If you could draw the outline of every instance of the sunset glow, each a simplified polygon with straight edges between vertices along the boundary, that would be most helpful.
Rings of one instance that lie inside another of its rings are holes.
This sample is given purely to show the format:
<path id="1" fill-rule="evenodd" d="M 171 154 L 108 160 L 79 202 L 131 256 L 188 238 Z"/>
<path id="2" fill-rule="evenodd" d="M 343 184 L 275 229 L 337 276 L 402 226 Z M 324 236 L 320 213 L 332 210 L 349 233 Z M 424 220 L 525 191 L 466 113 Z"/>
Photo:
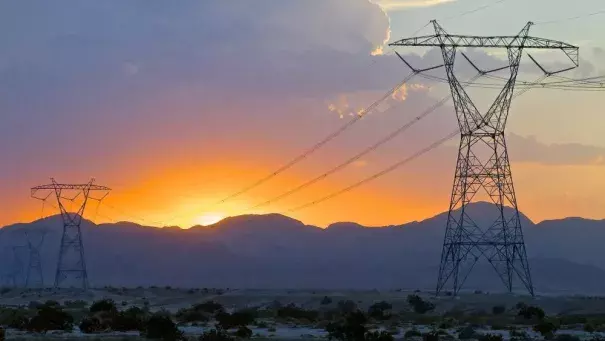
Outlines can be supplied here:
<path id="1" fill-rule="evenodd" d="M 224 216 L 220 214 L 212 213 L 207 213 L 197 218 L 197 223 L 200 225 L 205 226 L 212 225 L 224 219 Z"/>

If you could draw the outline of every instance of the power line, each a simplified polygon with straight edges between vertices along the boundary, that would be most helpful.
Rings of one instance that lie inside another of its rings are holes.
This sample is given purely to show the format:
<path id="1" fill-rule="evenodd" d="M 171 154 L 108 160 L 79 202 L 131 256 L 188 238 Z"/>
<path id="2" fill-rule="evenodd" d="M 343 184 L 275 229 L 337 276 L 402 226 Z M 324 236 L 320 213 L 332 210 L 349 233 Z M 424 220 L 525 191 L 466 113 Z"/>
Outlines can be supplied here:
<path id="1" fill-rule="evenodd" d="M 546 25 L 558 23 L 566 21 L 571 21 L 603 14 L 605 14 L 605 9 L 582 15 L 553 20 L 540 22 L 535 23 L 535 25 Z"/>
<path id="2" fill-rule="evenodd" d="M 421 114 L 418 116 L 407 122 L 383 138 L 335 167 L 320 175 L 296 187 L 266 201 L 252 207 L 248 210 L 252 210 L 274 203 L 300 191 L 314 184 L 343 169 L 364 156 L 372 152 L 401 134 L 445 104 L 451 97 L 451 94 L 440 100 Z M 469 80 L 471 83 L 482 75 L 478 74 Z"/>
<path id="3" fill-rule="evenodd" d="M 445 21 L 475 13 L 489 8 L 493 6 L 504 2 L 509 0 L 498 0 L 488 4 L 484 5 L 458 14 L 453 16 L 447 17 L 440 20 L 441 21 Z"/>
<path id="4" fill-rule="evenodd" d="M 283 214 L 287 214 L 299 211 L 332 199 L 357 188 L 365 184 L 383 176 L 393 171 L 436 148 L 459 134 L 459 130 L 457 129 L 447 135 L 434 142 L 433 143 L 408 157 L 386 168 L 349 186 L 327 195 L 321 198 L 293 208 L 283 212 Z M 513 99 L 519 97 L 531 89 L 526 87 L 512 96 Z M 548 76 L 542 76 L 537 80 L 540 81 Z"/>

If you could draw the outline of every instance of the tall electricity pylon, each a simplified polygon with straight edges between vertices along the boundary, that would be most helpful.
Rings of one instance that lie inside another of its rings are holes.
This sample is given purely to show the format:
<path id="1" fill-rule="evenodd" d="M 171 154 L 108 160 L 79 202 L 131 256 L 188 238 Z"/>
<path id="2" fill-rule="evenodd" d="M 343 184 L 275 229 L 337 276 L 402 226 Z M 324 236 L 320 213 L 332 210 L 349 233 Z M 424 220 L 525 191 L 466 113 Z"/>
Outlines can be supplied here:
<path id="1" fill-rule="evenodd" d="M 532 22 L 528 23 L 516 36 L 488 36 L 450 35 L 435 21 L 431 21 L 436 34 L 403 39 L 388 45 L 398 46 L 435 47 L 441 50 L 461 135 L 457 162 L 436 289 L 437 296 L 450 283 L 454 296 L 458 293 L 474 266 L 481 257 L 487 258 L 510 293 L 513 288 L 513 276 L 517 276 L 530 294 L 534 293 L 513 183 L 504 133 L 522 55 L 523 49 L 560 50 L 574 63 L 572 67 L 554 72 L 548 72 L 538 64 L 547 76 L 579 67 L 579 48 L 563 42 L 528 36 Z M 485 114 L 480 113 L 456 77 L 454 70 L 455 57 L 459 48 L 495 48 L 506 49 L 510 74 L 503 88 Z M 498 210 L 497 218 L 492 224 L 480 224 L 477 212 L 467 210 L 467 206 L 482 188 Z"/>
<path id="2" fill-rule="evenodd" d="M 45 200 L 54 193 L 57 200 L 58 205 L 63 222 L 63 228 L 59 254 L 54 283 L 55 288 L 60 287 L 63 282 L 71 278 L 75 279 L 77 286 L 83 289 L 87 289 L 89 285 L 85 260 L 85 256 L 80 227 L 87 202 L 91 199 L 97 200 L 101 200 L 109 194 L 110 188 L 103 186 L 94 185 L 94 178 L 85 184 L 60 184 L 51 178 L 52 183 L 47 185 L 38 186 L 31 189 L 31 196 L 37 199 Z M 66 201 L 74 203 L 79 199 L 76 212 L 69 212 L 65 205 Z M 99 198 L 91 197 L 91 192 L 99 192 L 103 195 Z"/>

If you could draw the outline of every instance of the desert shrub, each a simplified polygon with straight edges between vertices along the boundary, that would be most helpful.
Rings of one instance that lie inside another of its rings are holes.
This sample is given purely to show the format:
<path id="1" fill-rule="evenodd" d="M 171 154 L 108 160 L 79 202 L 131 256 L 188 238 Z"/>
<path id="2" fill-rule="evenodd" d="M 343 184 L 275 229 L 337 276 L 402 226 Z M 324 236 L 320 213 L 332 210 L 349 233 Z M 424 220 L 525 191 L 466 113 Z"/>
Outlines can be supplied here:
<path id="1" fill-rule="evenodd" d="M 201 322 L 205 322 L 209 320 L 209 318 L 204 312 L 197 310 L 189 308 L 185 308 L 178 310 L 175 316 L 178 322 L 180 323 Z"/>
<path id="2" fill-rule="evenodd" d="M 404 338 L 419 337 L 423 336 L 422 335 L 419 331 L 415 329 L 411 329 L 411 330 L 406 331 L 404 335 Z"/>
<path id="3" fill-rule="evenodd" d="M 145 325 L 144 332 L 144 336 L 149 339 L 153 339 L 167 341 L 174 341 L 183 339 L 183 335 L 181 331 L 180 332 L 176 325 L 170 318 L 170 317 L 163 313 L 156 313 L 150 317 Z"/>
<path id="4" fill-rule="evenodd" d="M 327 296 L 323 296 L 325 297 L 321 300 L 320 304 L 323 305 L 328 305 L 332 303 L 332 299 Z"/>
<path id="5" fill-rule="evenodd" d="M 540 308 L 535 306 L 521 305 L 518 312 L 518 316 L 520 316 L 527 320 L 536 319 L 540 320 L 544 319 L 545 315 L 545 312 Z"/>
<path id="6" fill-rule="evenodd" d="M 448 329 L 452 328 L 457 325 L 458 321 L 456 319 L 449 317 L 444 319 L 439 323 L 438 327 L 441 329 Z"/>
<path id="7" fill-rule="evenodd" d="M 583 326 L 583 330 L 586 332 L 590 333 L 594 333 L 596 330 L 596 328 L 593 323 L 585 323 Z"/>
<path id="8" fill-rule="evenodd" d="M 553 321 L 549 320 L 541 320 L 538 324 L 534 325 L 533 330 L 539 333 L 546 339 L 550 339 L 554 336 L 554 332 L 558 329 L 558 325 Z"/>
<path id="9" fill-rule="evenodd" d="M 141 309 L 137 307 L 132 307 L 124 311 L 117 313 L 113 318 L 111 325 L 111 329 L 115 331 L 143 331 L 145 326 L 145 321 L 146 313 Z"/>
<path id="10" fill-rule="evenodd" d="M 0 325 L 7 326 L 7 327 L 22 330 L 26 329 L 29 319 L 29 311 L 21 308 L 2 308 L 0 311 Z"/>
<path id="11" fill-rule="evenodd" d="M 393 341 L 394 339 L 393 335 L 385 331 L 375 331 L 371 332 L 366 332 L 364 338 L 365 341 Z"/>
<path id="12" fill-rule="evenodd" d="M 254 323 L 254 317 L 251 313 L 245 312 L 235 312 L 231 314 L 222 312 L 222 313 L 217 314 L 216 318 L 218 323 L 221 328 L 227 330 L 235 327 L 246 326 L 250 324 Z"/>
<path id="13" fill-rule="evenodd" d="M 96 301 L 91 305 L 89 309 L 90 313 L 107 312 L 115 312 L 118 310 L 114 301 L 110 299 L 101 299 L 103 300 Z"/>
<path id="14" fill-rule="evenodd" d="M 408 295 L 407 300 L 409 305 L 413 308 L 416 313 L 420 314 L 424 314 L 434 309 L 436 307 L 433 303 L 425 301 L 420 297 L 417 295 Z"/>
<path id="15" fill-rule="evenodd" d="M 5 341 L 6 337 L 6 333 L 4 328 L 0 327 L 0 341 Z"/>
<path id="16" fill-rule="evenodd" d="M 458 333 L 458 338 L 461 340 L 475 339 L 478 336 L 475 330 L 472 326 L 466 326 L 462 328 L 461 328 Z"/>
<path id="17" fill-rule="evenodd" d="M 343 314 L 349 314 L 354 312 L 358 310 L 357 305 L 354 301 L 350 300 L 342 300 L 338 302 L 338 310 Z"/>
<path id="18" fill-rule="evenodd" d="M 341 341 L 357 341 L 364 340 L 367 329 L 365 325 L 367 321 L 366 316 L 361 312 L 357 311 L 346 315 L 346 317 L 340 321 L 329 323 L 326 328 L 329 340 L 335 339 Z"/>
<path id="19" fill-rule="evenodd" d="M 557 341 L 579 341 L 581 340 L 578 336 L 567 334 L 560 334 L 553 338 Z"/>
<path id="20" fill-rule="evenodd" d="M 99 333 L 103 331 L 104 329 L 101 323 L 98 318 L 94 317 L 85 317 L 81 322 L 79 326 L 79 329 L 84 333 L 90 334 L 91 333 Z"/>
<path id="21" fill-rule="evenodd" d="M 219 303 L 215 301 L 206 301 L 206 302 L 199 304 L 194 305 L 192 309 L 199 311 L 214 315 L 225 310 L 223 306 Z"/>
<path id="22" fill-rule="evenodd" d="M 507 328 L 508 327 L 504 324 L 496 322 L 495 322 L 490 325 L 490 326 L 492 330 L 506 330 Z"/>
<path id="23" fill-rule="evenodd" d="M 492 307 L 492 311 L 493 315 L 499 315 L 503 314 L 506 310 L 506 307 L 502 305 L 497 305 Z"/>
<path id="24" fill-rule="evenodd" d="M 282 307 L 277 310 L 277 316 L 281 318 L 291 318 L 299 320 L 306 320 L 312 322 L 317 320 L 319 316 L 319 312 L 312 310 L 308 310 L 298 307 L 293 304 L 289 304 L 289 305 Z"/>
<path id="25" fill-rule="evenodd" d="M 205 332 L 199 337 L 198 341 L 234 341 L 234 338 L 229 335 L 224 331 L 220 329 L 219 330 L 215 329 L 213 329 Z"/>
<path id="26" fill-rule="evenodd" d="M 0 289 L 0 295 L 3 295 L 8 293 L 11 292 L 12 289 L 10 288 L 4 287 Z"/>
<path id="27" fill-rule="evenodd" d="M 384 320 L 389 319 L 391 315 L 390 310 L 392 309 L 392 305 L 385 301 L 375 303 L 369 307 L 368 311 L 368 315 L 373 318 L 380 320 Z"/>
<path id="28" fill-rule="evenodd" d="M 503 339 L 502 335 L 496 334 L 483 334 L 477 337 L 478 341 L 503 341 Z"/>
<path id="29" fill-rule="evenodd" d="M 270 327 L 266 330 L 269 332 L 276 332 L 276 328 L 274 327 Z"/>
<path id="30" fill-rule="evenodd" d="M 423 339 L 423 341 L 439 341 L 440 337 L 439 333 L 432 331 L 433 332 L 426 333 L 422 335 Z"/>
<path id="31" fill-rule="evenodd" d="M 240 326 L 236 332 L 235 331 L 235 336 L 242 339 L 248 339 L 252 337 L 252 330 L 245 326 Z"/>
<path id="32" fill-rule="evenodd" d="M 52 330 L 61 330 L 68 331 L 72 330 L 73 324 L 73 317 L 64 311 L 60 306 L 53 301 L 49 301 L 37 309 L 37 314 L 30 319 L 26 329 L 32 332 L 46 332 Z"/>
<path id="33" fill-rule="evenodd" d="M 65 301 L 64 304 L 65 307 L 68 308 L 76 309 L 81 308 L 85 308 L 89 305 L 88 304 L 86 301 L 82 300 L 76 300 L 72 301 Z"/>

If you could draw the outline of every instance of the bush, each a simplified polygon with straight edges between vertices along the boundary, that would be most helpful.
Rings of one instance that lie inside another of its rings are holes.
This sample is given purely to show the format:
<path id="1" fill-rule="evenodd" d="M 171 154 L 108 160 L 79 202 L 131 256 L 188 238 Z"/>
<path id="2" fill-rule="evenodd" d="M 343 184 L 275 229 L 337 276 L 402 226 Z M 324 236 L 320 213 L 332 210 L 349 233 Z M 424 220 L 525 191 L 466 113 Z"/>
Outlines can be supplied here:
<path id="1" fill-rule="evenodd" d="M 156 339 L 167 341 L 171 341 L 182 340 L 183 336 L 182 332 L 178 330 L 176 325 L 169 317 L 164 314 L 157 313 L 151 316 L 145 325 L 144 332 L 144 336 L 149 339 Z"/>
<path id="2" fill-rule="evenodd" d="M 430 332 L 423 335 L 423 340 L 426 341 L 439 341 L 440 338 L 438 333 L 434 331 L 432 332 Z"/>
<path id="3" fill-rule="evenodd" d="M 199 304 L 194 305 L 193 308 L 195 310 L 207 313 L 213 315 L 224 311 L 224 307 L 219 303 L 214 301 L 206 301 L 206 302 Z"/>
<path id="4" fill-rule="evenodd" d="M 419 337 L 423 336 L 422 335 L 419 331 L 415 329 L 411 329 L 411 330 L 406 331 L 404 335 L 404 338 Z"/>
<path id="5" fill-rule="evenodd" d="M 335 339 L 341 341 L 357 341 L 365 339 L 366 331 L 366 325 L 367 320 L 364 314 L 358 311 L 348 314 L 342 321 L 329 323 L 326 328 L 329 340 Z"/>
<path id="6" fill-rule="evenodd" d="M 502 305 L 498 305 L 493 307 L 492 306 L 492 311 L 493 315 L 499 315 L 503 314 L 506 310 L 506 307 Z"/>
<path id="7" fill-rule="evenodd" d="M 80 331 L 81 331 L 88 334 L 93 333 L 99 333 L 103 331 L 104 329 L 101 323 L 98 318 L 94 317 L 85 317 L 81 322 L 79 326 Z"/>
<path id="8" fill-rule="evenodd" d="M 319 311 L 308 310 L 298 307 L 293 304 L 289 304 L 288 306 L 282 307 L 277 310 L 277 316 L 281 318 L 291 318 L 299 320 L 305 320 L 313 322 L 317 320 L 319 316 Z"/>
<path id="9" fill-rule="evenodd" d="M 209 318 L 204 312 L 197 310 L 189 308 L 184 308 L 177 311 L 175 316 L 178 322 L 182 323 L 199 322 L 205 322 L 209 320 Z"/>
<path id="10" fill-rule="evenodd" d="M 420 314 L 424 314 L 434 309 L 436 307 L 433 303 L 425 301 L 417 295 L 408 295 L 407 300 L 409 305 L 411 305 L 416 313 Z"/>
<path id="11" fill-rule="evenodd" d="M 201 341 L 234 341 L 234 338 L 232 337 L 222 330 L 220 330 L 212 329 L 212 330 L 205 332 L 200 336 L 198 340 Z"/>
<path id="12" fill-rule="evenodd" d="M 478 336 L 475 330 L 472 326 L 466 326 L 460 330 L 458 334 L 458 338 L 461 340 L 475 339 Z"/>
<path id="13" fill-rule="evenodd" d="M 342 300 L 338 302 L 338 310 L 343 314 L 349 314 L 357 311 L 357 305 L 354 301 L 350 300 Z"/>
<path id="14" fill-rule="evenodd" d="M 332 299 L 327 296 L 323 296 L 325 297 L 321 300 L 320 304 L 323 305 L 328 305 L 332 303 Z"/>
<path id="15" fill-rule="evenodd" d="M 503 341 L 503 339 L 502 335 L 496 334 L 483 334 L 478 337 L 478 341 Z"/>
<path id="16" fill-rule="evenodd" d="M 552 321 L 542 320 L 540 323 L 536 324 L 533 328 L 533 330 L 539 333 L 546 339 L 551 339 L 558 328 L 558 326 Z"/>
<path id="17" fill-rule="evenodd" d="M 380 320 L 384 320 L 389 319 L 391 315 L 390 310 L 392 309 L 392 305 L 385 301 L 381 301 L 381 302 L 374 303 L 373 305 L 369 307 L 368 314 L 371 317 Z"/>
<path id="18" fill-rule="evenodd" d="M 541 308 L 533 306 L 522 305 L 520 309 L 519 308 L 518 316 L 520 316 L 527 320 L 529 320 L 535 318 L 539 320 L 541 320 L 545 318 L 545 312 Z"/>
<path id="19" fill-rule="evenodd" d="M 114 301 L 110 299 L 104 299 L 95 302 L 91 305 L 89 309 L 90 313 L 107 312 L 115 312 L 118 310 Z"/>
<path id="20" fill-rule="evenodd" d="M 375 331 L 371 332 L 366 332 L 364 339 L 366 341 L 393 341 L 394 337 L 389 333 L 385 331 Z"/>
<path id="21" fill-rule="evenodd" d="M 240 326 L 236 332 L 235 334 L 238 338 L 247 339 L 251 338 L 252 336 L 252 330 L 248 328 L 245 326 Z"/>
<path id="22" fill-rule="evenodd" d="M 144 311 L 137 307 L 131 307 L 125 311 L 117 313 L 113 318 L 111 325 L 111 329 L 115 331 L 143 331 L 145 326 L 145 319 L 146 315 Z"/>
<path id="23" fill-rule="evenodd" d="M 580 341 L 581 339 L 577 336 L 572 335 L 568 334 L 560 334 L 559 336 L 558 334 L 555 338 L 556 341 Z"/>
<path id="24" fill-rule="evenodd" d="M 36 315 L 30 319 L 26 329 L 31 332 L 46 332 L 52 330 L 57 330 L 70 331 L 73 327 L 73 317 L 67 313 L 54 301 L 49 301 L 38 308 Z"/>
<path id="25" fill-rule="evenodd" d="M 251 313 L 245 312 L 234 312 L 233 314 L 225 313 L 219 313 L 216 317 L 218 324 L 221 328 L 226 330 L 237 327 L 246 326 L 250 324 L 254 323 L 254 317 Z"/>

